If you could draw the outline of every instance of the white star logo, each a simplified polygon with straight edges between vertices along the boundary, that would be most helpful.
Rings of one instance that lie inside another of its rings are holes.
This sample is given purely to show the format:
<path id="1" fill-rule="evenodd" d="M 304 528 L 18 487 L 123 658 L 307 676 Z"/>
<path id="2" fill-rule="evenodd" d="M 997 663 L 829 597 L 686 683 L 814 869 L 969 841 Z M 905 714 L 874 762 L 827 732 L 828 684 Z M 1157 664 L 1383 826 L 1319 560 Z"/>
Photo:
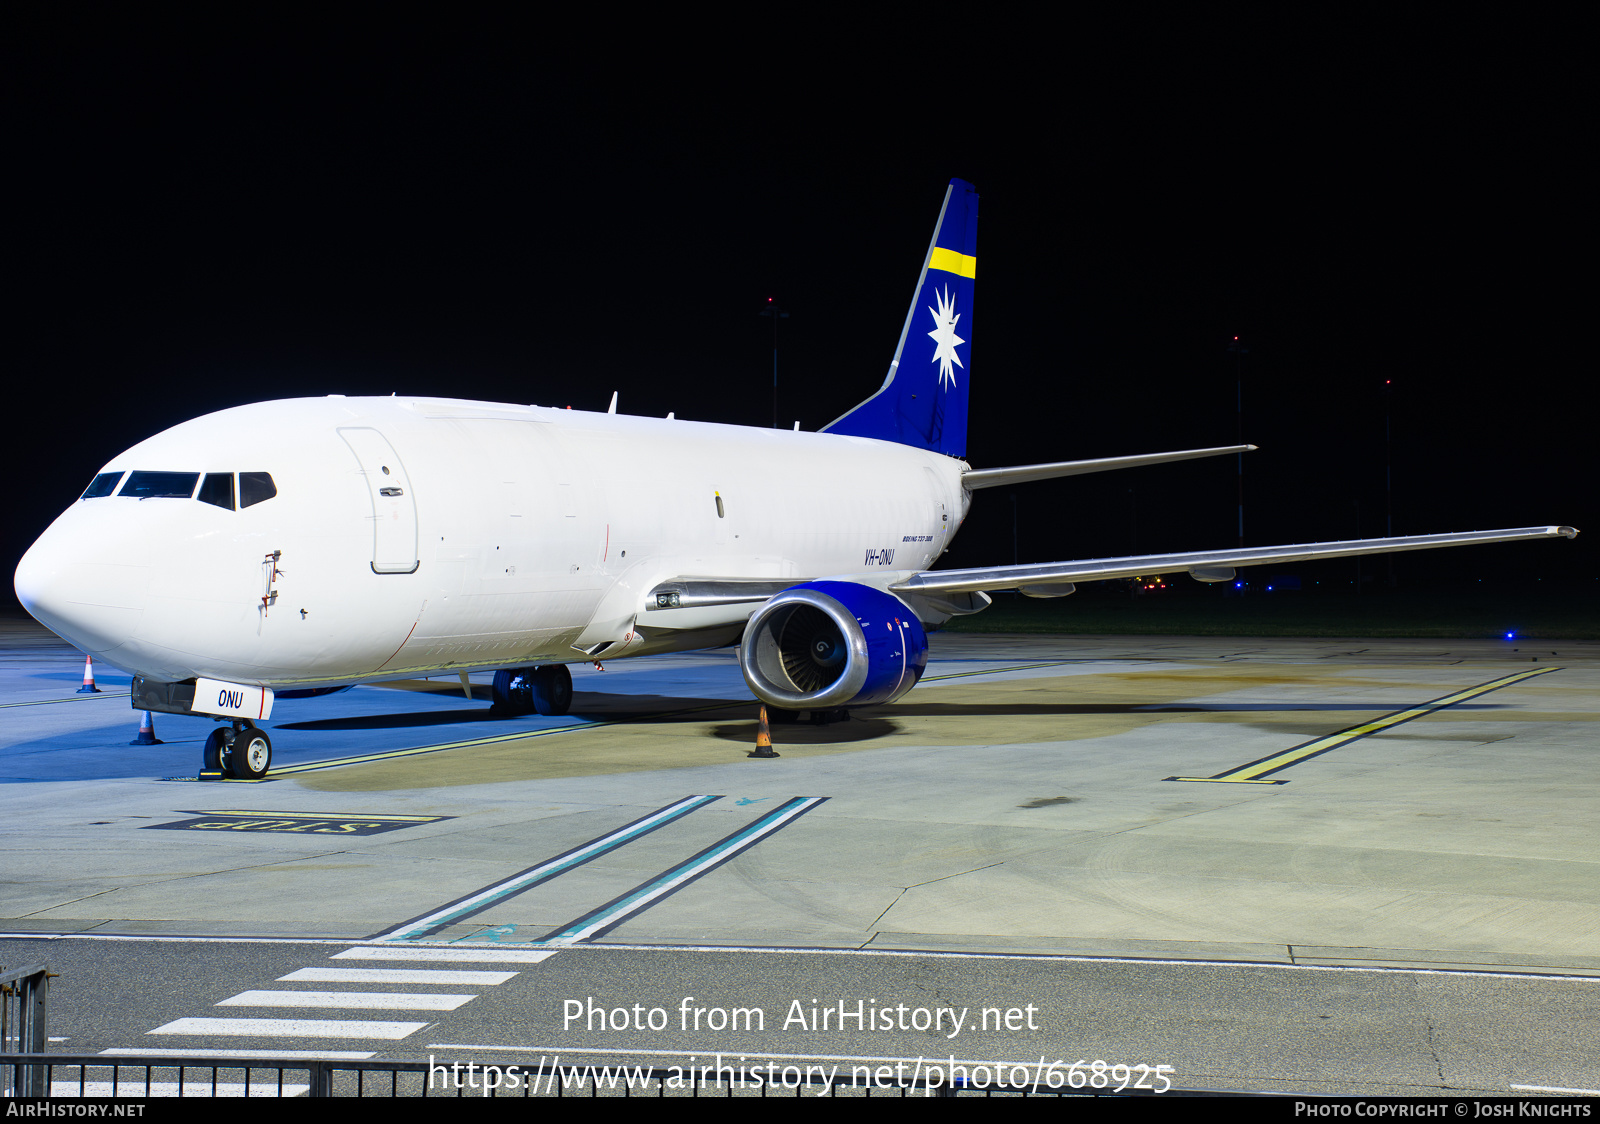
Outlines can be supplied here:
<path id="1" fill-rule="evenodd" d="M 940 365 L 939 380 L 942 388 L 948 382 L 946 389 L 954 389 L 955 379 L 951 364 L 963 366 L 955 350 L 956 346 L 966 341 L 955 334 L 955 326 L 961 317 L 955 311 L 954 299 L 947 289 L 935 293 L 939 309 L 928 308 L 936 323 L 935 329 L 927 333 L 936 343 L 936 350 L 932 360 Z"/>

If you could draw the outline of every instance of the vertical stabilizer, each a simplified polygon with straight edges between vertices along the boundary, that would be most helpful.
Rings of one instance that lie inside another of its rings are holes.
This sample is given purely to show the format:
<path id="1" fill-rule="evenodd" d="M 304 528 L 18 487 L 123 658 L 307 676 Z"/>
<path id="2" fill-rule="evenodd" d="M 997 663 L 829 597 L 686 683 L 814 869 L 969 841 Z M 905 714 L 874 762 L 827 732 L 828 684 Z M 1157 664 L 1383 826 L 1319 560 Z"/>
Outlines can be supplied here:
<path id="1" fill-rule="evenodd" d="M 958 179 L 951 181 L 887 378 L 876 394 L 822 429 L 826 432 L 887 440 L 961 457 L 965 454 L 976 257 L 978 194 L 972 185 Z"/>

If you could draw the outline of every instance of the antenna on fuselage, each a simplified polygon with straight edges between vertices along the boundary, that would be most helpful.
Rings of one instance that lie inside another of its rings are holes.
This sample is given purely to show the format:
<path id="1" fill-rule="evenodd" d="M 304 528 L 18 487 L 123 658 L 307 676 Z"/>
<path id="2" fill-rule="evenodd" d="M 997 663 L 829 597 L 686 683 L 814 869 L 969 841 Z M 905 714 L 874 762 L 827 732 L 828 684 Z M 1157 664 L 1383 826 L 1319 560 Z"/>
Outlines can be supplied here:
<path id="1" fill-rule="evenodd" d="M 618 401 L 618 392 L 614 390 L 607 413 L 615 415 Z"/>

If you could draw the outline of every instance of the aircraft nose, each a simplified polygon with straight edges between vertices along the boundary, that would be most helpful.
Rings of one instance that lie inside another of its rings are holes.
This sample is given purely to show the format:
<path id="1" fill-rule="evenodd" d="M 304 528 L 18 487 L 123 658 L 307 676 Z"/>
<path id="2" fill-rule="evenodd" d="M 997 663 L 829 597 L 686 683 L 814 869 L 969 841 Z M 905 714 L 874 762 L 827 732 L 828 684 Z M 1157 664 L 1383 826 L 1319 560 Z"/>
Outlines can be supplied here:
<path id="1" fill-rule="evenodd" d="M 82 650 L 94 654 L 105 653 L 125 643 L 136 631 L 144 613 L 150 568 L 102 558 L 102 551 L 80 542 L 77 529 L 58 520 L 25 554 L 14 575 L 14 589 L 23 607 L 41 623 Z"/>

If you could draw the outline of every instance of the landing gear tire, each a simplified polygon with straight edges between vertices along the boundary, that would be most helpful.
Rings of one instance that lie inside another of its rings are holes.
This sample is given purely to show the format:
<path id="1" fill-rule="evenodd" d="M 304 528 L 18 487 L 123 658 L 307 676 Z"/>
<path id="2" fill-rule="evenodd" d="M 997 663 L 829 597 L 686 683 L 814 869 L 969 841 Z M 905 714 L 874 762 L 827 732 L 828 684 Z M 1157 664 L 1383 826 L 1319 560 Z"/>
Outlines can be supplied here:
<path id="1" fill-rule="evenodd" d="M 492 699 L 491 711 L 496 714 L 514 715 L 526 712 L 518 705 L 517 696 L 521 694 L 521 680 L 525 669 L 502 669 L 495 672 L 491 689 Z"/>
<path id="2" fill-rule="evenodd" d="M 553 664 L 536 667 L 529 678 L 531 701 L 534 709 L 542 716 L 560 716 L 568 713 L 572 698 L 572 681 L 570 672 L 565 664 Z"/>
<path id="3" fill-rule="evenodd" d="M 271 743 L 267 735 L 254 725 L 246 725 L 235 733 L 232 746 L 226 757 L 228 773 L 236 779 L 257 780 L 263 778 L 268 772 L 271 762 Z"/>
<path id="4" fill-rule="evenodd" d="M 768 719 L 770 724 L 792 724 L 800 722 L 801 712 L 768 706 L 767 711 Z"/>
<path id="5" fill-rule="evenodd" d="M 571 704 L 572 686 L 570 672 L 564 663 L 532 667 L 500 670 L 495 673 L 492 690 L 494 713 L 508 715 L 520 715 L 535 713 L 545 716 L 557 716 L 567 714 Z"/>
<path id="6" fill-rule="evenodd" d="M 220 726 L 211 731 L 205 742 L 203 752 L 203 768 L 207 771 L 223 771 L 224 761 L 227 755 L 229 739 L 232 731 Z"/>

